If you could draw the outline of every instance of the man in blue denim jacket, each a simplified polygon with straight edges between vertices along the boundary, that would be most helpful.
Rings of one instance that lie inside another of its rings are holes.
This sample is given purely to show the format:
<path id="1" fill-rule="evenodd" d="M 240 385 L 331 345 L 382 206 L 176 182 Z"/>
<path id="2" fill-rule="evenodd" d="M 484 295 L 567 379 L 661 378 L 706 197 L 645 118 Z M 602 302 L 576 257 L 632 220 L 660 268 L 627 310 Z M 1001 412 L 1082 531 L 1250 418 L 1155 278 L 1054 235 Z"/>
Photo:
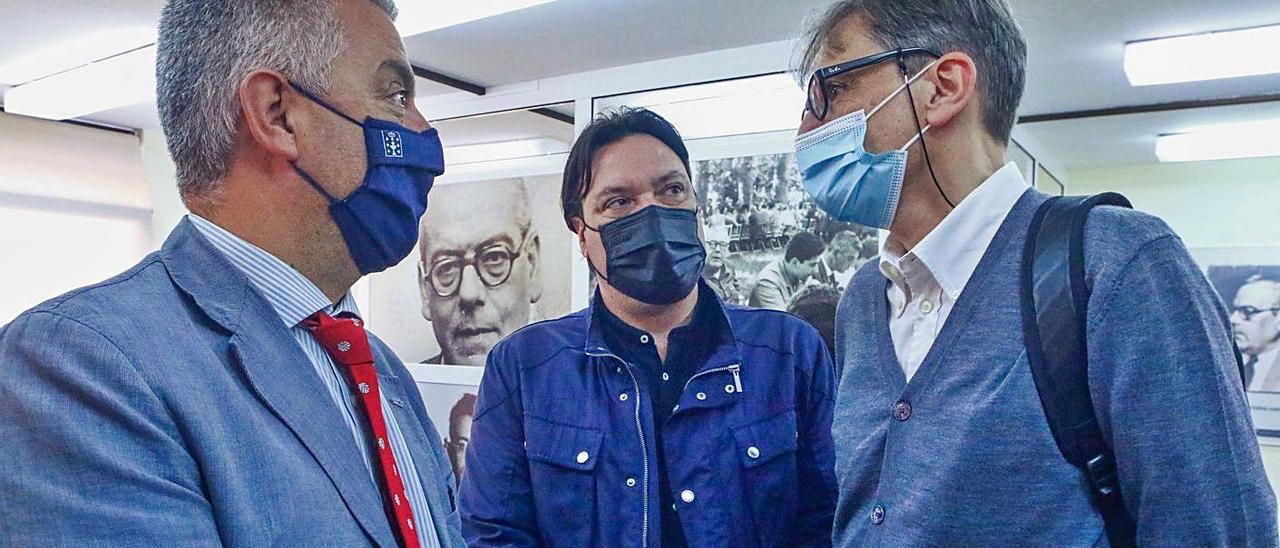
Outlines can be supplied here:
<path id="1" fill-rule="evenodd" d="M 625 110 L 597 118 L 581 135 L 570 154 L 562 194 L 563 212 L 600 284 L 591 305 L 583 311 L 527 327 L 498 344 L 490 354 L 480 391 L 460 499 L 464 534 L 469 545 L 762 546 L 830 545 L 835 493 L 831 423 L 834 375 L 826 348 L 813 328 L 786 313 L 725 306 L 699 277 L 705 260 L 686 150 L 676 130 L 648 110 Z"/>

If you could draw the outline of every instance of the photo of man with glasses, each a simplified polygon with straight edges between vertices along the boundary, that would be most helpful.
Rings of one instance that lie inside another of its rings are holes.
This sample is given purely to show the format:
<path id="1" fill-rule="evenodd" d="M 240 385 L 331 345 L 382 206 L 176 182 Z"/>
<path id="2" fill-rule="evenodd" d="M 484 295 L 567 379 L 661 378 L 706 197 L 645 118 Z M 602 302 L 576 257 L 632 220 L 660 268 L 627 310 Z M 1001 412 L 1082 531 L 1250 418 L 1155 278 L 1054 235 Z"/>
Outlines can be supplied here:
<path id="1" fill-rule="evenodd" d="M 476 394 L 468 392 L 461 396 L 450 410 L 448 425 L 448 436 L 443 442 L 454 473 L 455 483 L 460 484 L 466 468 L 465 454 L 469 443 L 471 429 L 475 414 Z"/>
<path id="2" fill-rule="evenodd" d="M 1244 359 L 1246 389 L 1251 392 L 1280 392 L 1280 267 L 1212 267 L 1208 274 L 1228 306 L 1235 339 Z"/>
<path id="3" fill-rule="evenodd" d="M 436 202 L 444 205 L 429 207 L 420 224 L 418 279 L 422 302 L 422 315 L 430 323 L 441 352 L 423 363 L 482 366 L 490 348 L 507 335 L 530 322 L 532 305 L 539 302 L 543 294 L 541 241 L 531 219 L 528 188 L 522 179 L 503 179 L 478 183 L 447 185 L 435 190 L 450 193 L 450 199 Z"/>

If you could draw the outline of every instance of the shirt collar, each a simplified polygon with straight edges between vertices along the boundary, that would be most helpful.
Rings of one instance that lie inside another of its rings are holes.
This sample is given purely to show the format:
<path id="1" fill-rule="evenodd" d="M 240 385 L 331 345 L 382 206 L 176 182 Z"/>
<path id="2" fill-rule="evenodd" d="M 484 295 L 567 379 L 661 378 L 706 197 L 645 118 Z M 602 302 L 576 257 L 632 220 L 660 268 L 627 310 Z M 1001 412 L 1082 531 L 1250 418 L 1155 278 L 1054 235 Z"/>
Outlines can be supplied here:
<path id="1" fill-rule="evenodd" d="M 308 279 L 287 263 L 208 220 L 193 213 L 187 216 L 196 229 L 239 270 L 244 274 L 281 319 L 287 327 L 293 327 L 317 311 L 325 311 L 333 316 L 344 312 L 360 316 L 353 296 L 349 292 L 335 305 Z"/>
<path id="2" fill-rule="evenodd" d="M 957 299 L 977 267 L 999 228 L 1021 196 L 1028 190 L 1029 186 L 1014 163 L 1010 162 L 994 173 L 963 200 L 928 235 L 909 251 L 886 233 L 882 235 L 880 245 L 880 269 L 885 276 L 908 296 L 912 268 L 919 268 L 932 277 L 952 301 Z"/>
<path id="3" fill-rule="evenodd" d="M 699 302 L 689 323 L 673 331 L 693 330 L 700 334 L 711 333 L 710 339 L 717 348 L 727 347 L 732 350 L 733 360 L 741 362 L 737 356 L 736 339 L 726 313 L 725 306 L 705 280 L 699 280 L 697 288 L 699 292 Z M 589 355 L 595 353 L 613 353 L 619 350 L 610 347 L 609 342 L 604 334 L 604 329 L 612 329 L 615 323 L 627 328 L 633 337 L 645 333 L 628 325 L 608 311 L 597 287 L 595 294 L 586 311 L 587 331 L 585 350 Z M 605 314 L 612 316 L 614 321 L 606 320 Z"/>

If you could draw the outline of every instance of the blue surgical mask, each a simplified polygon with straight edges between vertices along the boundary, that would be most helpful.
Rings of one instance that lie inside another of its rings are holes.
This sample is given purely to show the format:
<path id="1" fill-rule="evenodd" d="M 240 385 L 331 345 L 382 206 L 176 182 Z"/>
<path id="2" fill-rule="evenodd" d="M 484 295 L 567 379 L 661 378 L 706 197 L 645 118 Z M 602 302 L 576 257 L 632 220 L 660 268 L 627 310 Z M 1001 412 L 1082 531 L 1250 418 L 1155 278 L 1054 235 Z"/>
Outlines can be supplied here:
<path id="1" fill-rule="evenodd" d="M 866 151 L 864 142 L 868 119 L 904 90 L 931 67 L 931 63 L 901 86 L 868 114 L 863 110 L 853 112 L 797 137 L 795 143 L 795 156 L 805 188 L 819 206 L 834 219 L 886 230 L 891 226 L 897 211 L 907 165 L 907 151 L 931 126 L 926 126 L 902 148 L 875 155 Z"/>
<path id="2" fill-rule="evenodd" d="M 417 133 L 393 122 L 368 117 L 361 123 L 294 84 L 297 90 L 310 99 L 346 120 L 363 127 L 367 160 L 367 169 L 361 186 L 344 198 L 338 200 L 297 164 L 292 164 L 295 171 L 330 203 L 330 214 L 340 231 L 350 254 L 362 275 L 383 271 L 404 259 L 412 250 L 418 239 L 419 220 L 426 211 L 429 193 L 435 178 L 444 172 L 443 150 L 436 128 Z"/>
<path id="3" fill-rule="evenodd" d="M 705 249 L 698 235 L 697 215 L 694 210 L 663 207 L 652 205 L 603 225 L 598 229 L 585 225 L 589 229 L 599 232 L 606 256 L 606 273 L 596 273 L 623 294 L 642 302 L 655 305 L 672 304 L 686 297 L 692 292 L 701 276 L 706 256 Z"/>

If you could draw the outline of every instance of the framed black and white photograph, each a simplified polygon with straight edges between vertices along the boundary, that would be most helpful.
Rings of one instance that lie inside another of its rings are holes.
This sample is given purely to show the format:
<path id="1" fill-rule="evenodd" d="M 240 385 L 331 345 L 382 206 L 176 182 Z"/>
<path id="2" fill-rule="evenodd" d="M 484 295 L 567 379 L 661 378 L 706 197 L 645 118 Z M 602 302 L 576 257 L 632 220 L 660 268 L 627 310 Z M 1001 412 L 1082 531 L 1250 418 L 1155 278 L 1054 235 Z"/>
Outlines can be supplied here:
<path id="1" fill-rule="evenodd" d="M 455 481 L 460 483 L 465 470 L 465 454 L 475 413 L 475 404 L 484 368 L 465 366 L 449 366 L 418 364 L 409 364 L 408 367 L 416 383 L 429 417 L 441 436 L 444 447 L 454 473 Z"/>
<path id="2" fill-rule="evenodd" d="M 1207 276 L 1227 307 L 1235 340 L 1244 361 L 1244 379 L 1256 428 L 1261 436 L 1280 442 L 1280 249 L 1264 247 L 1246 248 L 1195 249 L 1193 253 L 1205 269 Z"/>
<path id="3" fill-rule="evenodd" d="M 841 294 L 855 271 L 878 253 L 878 232 L 858 225 L 838 222 L 822 212 L 806 193 L 792 154 L 782 153 L 708 159 L 693 163 L 694 183 L 699 199 L 708 255 L 704 277 L 727 303 L 792 312 L 813 324 L 830 344 L 833 331 L 835 309 Z"/>
<path id="4" fill-rule="evenodd" d="M 371 277 L 369 284 L 370 326 L 405 362 L 445 365 L 483 366 L 489 350 L 501 339 L 529 323 L 566 314 L 571 308 L 572 235 L 565 227 L 559 207 L 560 176 L 544 175 L 442 184 L 431 190 L 429 206 L 420 223 L 420 238 L 414 252 L 398 266 Z"/>

